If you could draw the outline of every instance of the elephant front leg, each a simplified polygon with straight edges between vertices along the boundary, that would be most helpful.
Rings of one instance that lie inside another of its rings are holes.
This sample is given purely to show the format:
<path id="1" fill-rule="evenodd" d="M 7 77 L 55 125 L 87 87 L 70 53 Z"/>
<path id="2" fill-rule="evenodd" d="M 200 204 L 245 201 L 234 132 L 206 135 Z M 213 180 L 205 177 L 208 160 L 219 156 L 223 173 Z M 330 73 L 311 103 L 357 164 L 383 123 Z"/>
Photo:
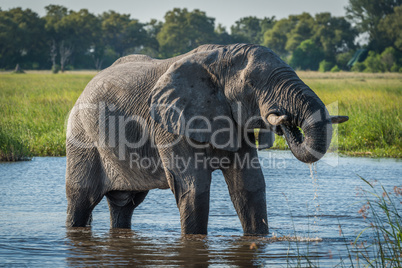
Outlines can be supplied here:
<path id="1" fill-rule="evenodd" d="M 171 170 L 167 170 L 169 183 L 171 189 L 175 196 L 176 202 L 180 212 L 181 229 L 182 235 L 191 234 L 207 234 L 207 230 L 209 213 L 211 172 L 206 170 L 195 172 L 193 174 L 186 172 L 185 173 L 175 172 Z"/>
<path id="2" fill-rule="evenodd" d="M 227 169 L 222 170 L 224 176 L 228 187 L 231 198 L 242 225 L 243 229 L 245 235 L 263 235 L 268 234 L 268 227 L 266 201 L 265 181 L 260 167 L 257 160 L 251 163 L 251 159 L 245 166 L 241 167 L 234 165 Z M 256 152 L 254 157 L 257 157 Z"/>

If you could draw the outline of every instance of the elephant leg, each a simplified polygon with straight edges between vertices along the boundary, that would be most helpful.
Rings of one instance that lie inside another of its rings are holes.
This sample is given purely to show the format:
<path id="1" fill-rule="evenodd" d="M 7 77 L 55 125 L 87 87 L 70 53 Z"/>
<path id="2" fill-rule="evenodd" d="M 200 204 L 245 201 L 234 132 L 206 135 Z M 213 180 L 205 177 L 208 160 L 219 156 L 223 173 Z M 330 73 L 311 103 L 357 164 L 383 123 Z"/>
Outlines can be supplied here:
<path id="1" fill-rule="evenodd" d="M 131 228 L 131 221 L 134 210 L 140 203 L 142 203 L 149 191 L 139 192 L 115 191 L 111 191 L 106 194 L 110 211 L 111 223 L 111 228 Z"/>
<path id="2" fill-rule="evenodd" d="M 161 160 L 164 168 L 166 178 L 169 186 L 175 197 L 176 203 L 180 213 L 181 231 L 182 235 L 191 234 L 207 234 L 209 212 L 210 188 L 212 174 L 212 170 L 202 164 L 202 157 L 206 155 L 206 150 L 202 148 L 197 148 L 187 143 L 186 139 L 181 139 L 177 142 L 177 137 L 163 131 L 156 137 L 156 141 L 160 149 L 159 154 Z"/>
<path id="3" fill-rule="evenodd" d="M 101 200 L 103 196 L 96 195 L 90 196 L 87 191 L 82 191 L 81 193 L 77 193 L 73 195 L 68 195 L 67 200 L 68 198 L 67 214 L 66 227 L 83 227 L 90 226 L 92 222 L 92 212 L 94 208 Z"/>
<path id="4" fill-rule="evenodd" d="M 70 152 L 69 147 L 67 147 L 67 156 L 66 183 L 66 195 L 68 203 L 66 225 L 68 227 L 84 227 L 90 225 L 92 220 L 92 212 L 94 208 L 103 198 L 103 185 L 102 181 L 103 175 L 98 153 L 94 148 L 83 152 L 81 151 L 75 155 L 75 152 Z"/>
<path id="5" fill-rule="evenodd" d="M 260 167 L 258 161 L 252 161 L 253 157 L 257 157 L 256 151 L 248 156 L 251 156 L 244 162 L 245 166 L 241 167 L 238 163 L 227 169 L 221 169 L 225 178 L 233 204 L 241 222 L 243 228 L 244 234 L 251 235 L 263 235 L 268 234 L 268 227 L 266 201 L 265 181 Z M 243 161 L 242 157 L 246 157 L 246 153 L 239 157 Z"/>
<path id="6" fill-rule="evenodd" d="M 175 196 L 176 202 L 180 212 L 181 229 L 182 235 L 191 234 L 207 234 L 209 211 L 210 191 L 211 171 L 204 170 L 195 172 L 183 173 L 168 170 L 167 175 L 170 187 Z"/>

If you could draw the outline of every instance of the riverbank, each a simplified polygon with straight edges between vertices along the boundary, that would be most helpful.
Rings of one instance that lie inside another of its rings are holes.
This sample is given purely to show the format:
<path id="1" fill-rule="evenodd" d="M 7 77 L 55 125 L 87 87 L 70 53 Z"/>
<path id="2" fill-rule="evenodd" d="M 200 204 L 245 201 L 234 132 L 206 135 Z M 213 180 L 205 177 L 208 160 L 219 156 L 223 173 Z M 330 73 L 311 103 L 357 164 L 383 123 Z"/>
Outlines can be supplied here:
<path id="1" fill-rule="evenodd" d="M 97 72 L 91 71 L 74 71 L 56 75 L 43 71 L 28 72 L 24 74 L 0 73 L 0 110 L 2 115 L 0 119 L 0 159 L 4 161 L 23 160 L 33 156 L 65 156 L 65 123 L 69 112 L 86 85 Z M 339 125 L 337 129 L 338 135 L 334 135 L 331 150 L 347 155 L 402 158 L 402 125 L 400 119 L 400 114 L 402 103 L 402 74 L 330 73 L 306 72 L 298 72 L 299 76 L 312 88 L 328 107 L 332 114 L 348 115 L 350 119 L 347 123 Z M 277 137 L 274 145 L 274 149 L 287 149 L 286 143 L 281 137 Z"/>
<path id="2" fill-rule="evenodd" d="M 331 114 L 348 115 L 350 119 L 346 123 L 335 126 L 337 135 L 334 135 L 330 149 L 349 156 L 387 157 L 402 158 L 402 126 L 400 116 L 402 109 L 402 74 L 390 73 L 381 73 L 375 74 L 346 72 L 334 73 L 304 72 L 297 72 L 301 79 L 314 90 L 327 106 Z M 276 149 L 287 149 L 287 145 L 283 138 L 278 137 L 274 145 Z"/>

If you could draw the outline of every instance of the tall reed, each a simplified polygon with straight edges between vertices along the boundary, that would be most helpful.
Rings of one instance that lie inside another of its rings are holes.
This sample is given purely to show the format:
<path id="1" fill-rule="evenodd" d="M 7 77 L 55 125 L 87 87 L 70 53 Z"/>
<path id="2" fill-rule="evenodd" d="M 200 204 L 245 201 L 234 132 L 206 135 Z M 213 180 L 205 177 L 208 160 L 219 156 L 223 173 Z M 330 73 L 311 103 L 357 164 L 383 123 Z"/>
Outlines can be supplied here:
<path id="1" fill-rule="evenodd" d="M 371 189 L 362 191 L 366 200 L 359 212 L 368 222 L 368 227 L 361 231 L 354 242 L 354 247 L 356 254 L 357 263 L 366 267 L 402 267 L 402 215 L 400 214 L 402 206 L 402 187 L 395 186 L 392 191 L 387 191 L 381 185 L 379 194 L 372 184 L 365 179 L 361 178 Z M 371 241 L 367 241 L 362 238 L 364 236 L 369 237 Z"/>

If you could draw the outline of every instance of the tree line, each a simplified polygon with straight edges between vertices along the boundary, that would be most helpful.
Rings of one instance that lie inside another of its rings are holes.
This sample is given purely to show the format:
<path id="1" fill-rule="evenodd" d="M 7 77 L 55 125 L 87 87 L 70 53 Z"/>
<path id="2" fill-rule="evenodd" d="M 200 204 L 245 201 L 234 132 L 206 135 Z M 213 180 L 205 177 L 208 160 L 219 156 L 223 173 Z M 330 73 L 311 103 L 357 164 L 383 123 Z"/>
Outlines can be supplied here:
<path id="1" fill-rule="evenodd" d="M 119 57 L 135 53 L 145 54 L 157 58 L 165 58 L 175 56 L 207 43 L 228 44 L 241 42 L 259 44 L 270 48 L 295 69 L 329 71 L 348 70 L 376 72 L 381 71 L 402 71 L 402 0 L 350 0 L 346 10 L 346 17 L 335 17 L 328 13 L 291 15 L 278 21 L 275 17 L 258 18 L 253 16 L 241 18 L 230 27 L 230 33 L 220 24 L 216 26 L 214 18 L 208 17 L 206 13 L 197 9 L 192 11 L 176 8 L 166 13 L 163 22 L 155 20 L 143 23 L 125 14 L 110 11 L 97 15 L 91 13 L 86 9 L 75 11 L 60 5 L 49 5 L 45 7 L 46 15 L 41 17 L 30 9 L 15 8 L 5 11 L 0 10 L 0 69 L 13 69 L 17 64 L 24 69 L 51 69 L 55 72 L 74 69 L 102 69 L 110 65 Z M 364 46 L 359 45 L 355 39 L 360 36 L 367 38 Z"/>

